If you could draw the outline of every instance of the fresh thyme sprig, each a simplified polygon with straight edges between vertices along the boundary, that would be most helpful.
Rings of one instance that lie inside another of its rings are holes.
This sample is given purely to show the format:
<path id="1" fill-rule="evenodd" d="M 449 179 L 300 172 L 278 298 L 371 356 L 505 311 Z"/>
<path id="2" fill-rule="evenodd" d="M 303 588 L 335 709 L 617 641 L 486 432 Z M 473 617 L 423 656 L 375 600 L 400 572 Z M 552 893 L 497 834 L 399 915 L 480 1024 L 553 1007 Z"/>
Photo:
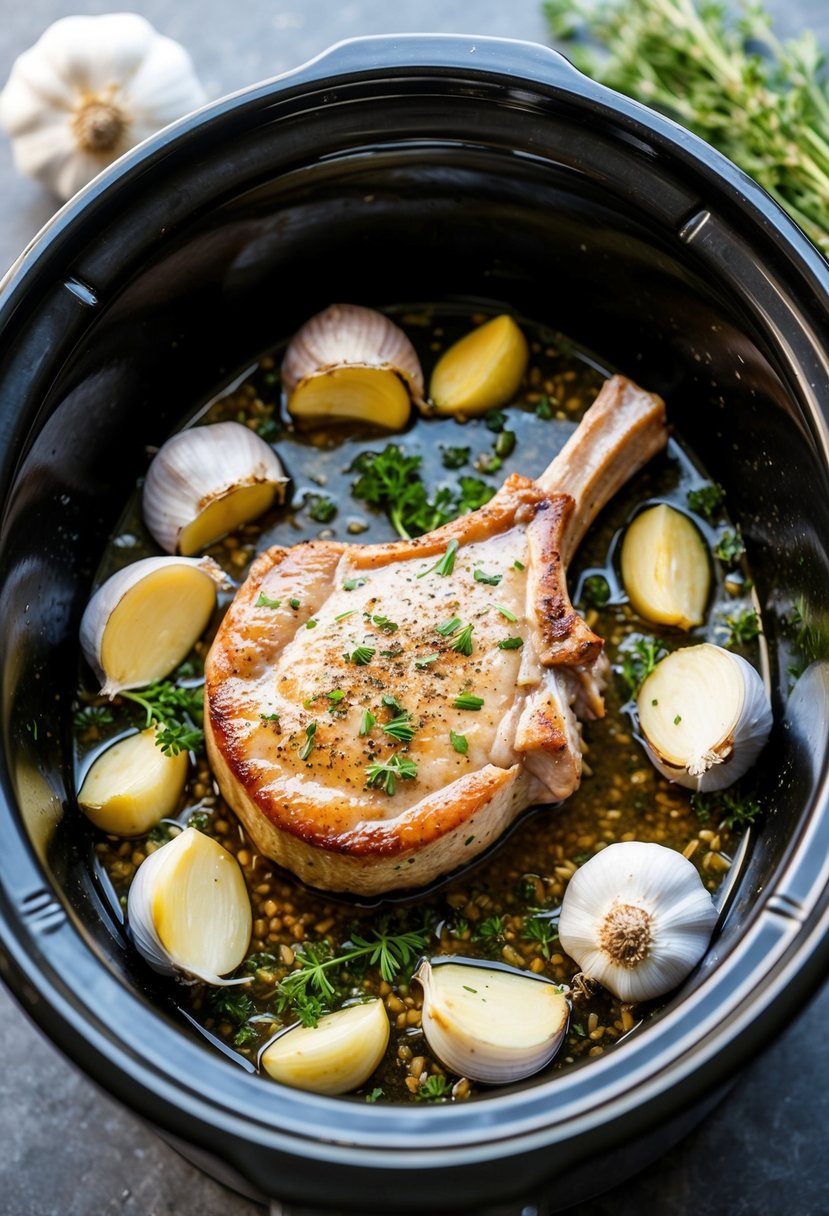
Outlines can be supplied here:
<path id="1" fill-rule="evenodd" d="M 658 108 L 704 138 L 753 176 L 791 215 L 820 249 L 829 254 L 829 93 L 821 72 L 824 60 L 813 32 L 803 32 L 798 38 L 782 43 L 771 30 L 771 20 L 758 0 L 741 0 L 741 16 L 734 20 L 731 5 L 716 0 L 549 0 L 544 6 L 553 39 L 580 68 L 604 84 Z"/>
<path id="2" fill-rule="evenodd" d="M 203 715 L 203 687 L 182 687 L 169 680 L 155 682 L 140 690 L 123 691 L 120 696 L 136 704 L 143 710 L 145 717 L 145 729 L 156 723 L 156 743 L 166 756 L 174 756 L 185 750 L 199 751 L 204 745 L 204 735 L 200 725 Z"/>
<path id="3" fill-rule="evenodd" d="M 336 996 L 336 989 L 332 979 L 339 971 L 358 960 L 370 966 L 377 966 L 384 981 L 392 985 L 413 963 L 426 948 L 425 929 L 414 929 L 395 934 L 390 932 L 386 921 L 382 921 L 364 935 L 354 932 L 339 954 L 332 955 L 329 948 L 308 943 L 301 946 L 295 954 L 296 969 L 288 974 L 279 984 L 280 993 L 292 1002 L 300 995 L 314 995 L 328 1002 Z"/>

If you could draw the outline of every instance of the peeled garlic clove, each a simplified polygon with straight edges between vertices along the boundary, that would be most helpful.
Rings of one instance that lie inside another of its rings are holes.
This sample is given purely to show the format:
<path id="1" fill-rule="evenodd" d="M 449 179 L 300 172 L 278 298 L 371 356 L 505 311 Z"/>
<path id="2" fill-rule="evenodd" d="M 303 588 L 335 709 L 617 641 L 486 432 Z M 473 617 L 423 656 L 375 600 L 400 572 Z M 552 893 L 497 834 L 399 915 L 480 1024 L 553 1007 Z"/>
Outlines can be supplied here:
<path id="1" fill-rule="evenodd" d="M 110 834 L 128 837 L 142 835 L 176 810 L 187 778 L 188 758 L 186 751 L 169 757 L 156 744 L 156 731 L 154 727 L 122 739 L 99 755 L 88 771 L 78 794 L 78 803 L 82 811 L 97 827 Z"/>
<path id="2" fill-rule="evenodd" d="M 718 917 L 714 902 L 693 865 L 681 854 L 662 845 L 638 842 L 622 842 L 609 845 L 579 868 L 568 883 L 562 903 L 558 932 L 563 949 L 578 963 L 584 973 L 624 1001 L 639 1002 L 665 995 L 679 984 L 703 957 Z"/>
<path id="3" fill-rule="evenodd" d="M 354 305 L 333 305 L 306 322 L 293 338 L 284 357 L 282 375 L 289 411 L 296 417 L 309 418 L 354 419 L 393 429 L 400 429 L 407 421 L 412 403 L 423 406 L 423 375 L 417 355 L 409 339 L 389 318 L 374 310 Z"/>
<path id="4" fill-rule="evenodd" d="M 164 678 L 181 663 L 205 629 L 215 607 L 217 586 L 225 583 L 225 577 L 219 566 L 210 560 L 165 557 L 143 559 L 128 566 L 109 578 L 92 597 L 83 615 L 80 632 L 81 646 L 85 657 L 102 683 L 101 694 L 111 697 L 124 690 L 140 687 Z"/>
<path id="5" fill-rule="evenodd" d="M 452 345 L 441 357 L 433 371 L 430 384 L 430 399 L 439 413 L 477 414 L 507 403 L 513 398 L 520 386 L 529 358 L 529 349 L 524 335 L 510 316 L 501 315 L 482 325 Z"/>
<path id="6" fill-rule="evenodd" d="M 376 999 L 365 1003 L 349 1006 L 320 1018 L 316 1027 L 295 1026 L 280 1034 L 262 1053 L 261 1064 L 273 1079 L 291 1087 L 327 1095 L 338 1095 L 357 1089 L 367 1080 L 379 1065 L 387 1048 L 390 1032 L 389 1020 L 382 1000 Z"/>
<path id="7" fill-rule="evenodd" d="M 534 975 L 512 969 L 482 964 L 475 960 L 435 960 L 422 962 L 415 976 L 423 988 L 422 1030 L 431 1049 L 450 1071 L 476 1081 L 492 1084 L 511 1083 L 536 1073 L 552 1059 L 565 1036 L 569 1015 L 569 1004 L 558 987 Z"/>
<path id="8" fill-rule="evenodd" d="M 706 643 L 677 650 L 662 660 L 644 682 L 637 697 L 640 728 L 650 758 L 656 769 L 670 780 L 693 790 L 710 791 L 723 789 L 737 781 L 755 761 L 766 742 L 772 727 L 772 711 L 761 677 L 745 659 L 717 646 Z"/>
<path id="9" fill-rule="evenodd" d="M 136 947 L 152 968 L 164 975 L 179 974 L 215 985 L 243 982 L 219 978 L 236 969 L 245 957 L 251 936 L 252 918 L 250 901 L 242 872 L 235 858 L 216 841 L 193 828 L 188 828 L 146 858 L 137 871 L 128 896 L 128 921 Z"/>
<path id="10" fill-rule="evenodd" d="M 710 565 L 707 549 L 698 530 L 687 516 L 663 504 L 645 510 L 636 517 L 625 533 L 621 553 L 621 569 L 624 586 L 634 611 L 646 620 L 687 630 L 703 621 L 710 588 Z"/>
<path id="11" fill-rule="evenodd" d="M 287 481 L 281 463 L 272 448 L 250 429 L 236 422 L 225 422 L 189 428 L 173 436 L 160 449 L 151 463 L 145 482 L 142 500 L 144 519 L 153 537 L 166 552 L 190 555 L 200 551 L 240 526 L 257 518 L 282 498 Z"/>

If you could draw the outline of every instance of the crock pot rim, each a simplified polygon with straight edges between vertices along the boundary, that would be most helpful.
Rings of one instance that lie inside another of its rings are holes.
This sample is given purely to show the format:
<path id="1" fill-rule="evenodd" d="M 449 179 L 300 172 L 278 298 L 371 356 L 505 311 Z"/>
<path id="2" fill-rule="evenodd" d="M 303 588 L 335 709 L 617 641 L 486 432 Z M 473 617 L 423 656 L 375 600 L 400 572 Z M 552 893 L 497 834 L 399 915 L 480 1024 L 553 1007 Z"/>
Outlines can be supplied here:
<path id="1" fill-rule="evenodd" d="M 87 216 L 101 202 L 125 196 L 141 175 L 159 170 L 181 140 L 220 128 L 226 117 L 261 108 L 267 101 L 326 83 L 331 86 L 396 73 L 467 73 L 472 76 L 501 77 L 511 85 L 522 79 L 533 87 L 570 94 L 658 145 L 667 154 L 691 164 L 708 178 L 735 191 L 754 225 L 773 230 L 778 249 L 781 241 L 823 306 L 829 308 L 829 268 L 811 243 L 750 178 L 683 128 L 588 80 L 557 53 L 531 43 L 450 35 L 404 35 L 348 40 L 292 72 L 218 101 L 151 138 L 85 189 L 50 221 L 4 279 L 0 328 L 25 301 L 32 280 L 62 261 L 77 217 Z M 69 923 L 52 938 L 35 939 L 17 921 L 3 894 L 0 913 L 7 950 L 4 975 L 22 1002 L 60 1045 L 117 1095 L 155 1121 L 180 1134 L 181 1091 L 164 1070 L 128 1048 L 84 1004 L 49 963 L 50 941 L 75 931 Z M 741 1035 L 723 1026 L 720 1041 L 734 1039 L 726 1067 L 718 1050 L 697 1054 L 693 1073 L 682 1078 L 688 1097 L 701 1095 L 750 1058 L 762 1041 L 782 1025 L 824 975 L 829 958 L 829 913 L 825 893 L 797 923 L 796 941 L 768 981 L 776 999 L 761 1006 L 757 989 L 740 1004 L 740 1013 L 752 1014 Z M 459 1142 L 457 1150 L 464 1161 L 502 1145 L 505 1152 L 524 1150 L 531 1138 L 525 1132 L 512 1136 L 503 1119 L 504 1109 L 542 1093 L 541 1087 L 468 1107 L 395 1109 L 394 1118 L 415 1126 L 431 1154 L 452 1123 L 491 1134 L 485 1146 Z M 368 1128 L 363 1146 L 350 1130 L 347 1147 L 336 1144 L 334 1135 L 319 1141 L 319 1154 L 329 1160 L 359 1148 L 365 1161 L 401 1151 L 398 1140 L 378 1148 L 378 1128 L 390 1122 L 390 1108 L 359 1107 L 360 1120 Z M 250 1136 L 252 1121 L 201 1088 L 187 1099 L 194 1118 L 200 1120 L 206 1137 L 217 1130 L 217 1115 L 226 1129 Z M 357 1107 L 287 1091 L 280 1099 L 307 1111 L 309 1125 L 317 1124 L 317 1136 L 325 1136 L 319 1113 L 330 1110 L 332 1128 L 345 1111 L 357 1113 Z M 679 1060 L 661 1069 L 647 1118 L 656 1119 L 675 1082 Z M 258 1120 L 255 1135 L 265 1143 L 291 1139 L 291 1134 Z M 25 840 L 32 885 L 49 883 Z M 33 977 L 27 963 L 43 951 L 44 968 Z M 613 1055 L 590 1065 L 597 1082 Z M 548 1143 L 554 1125 L 537 1128 L 537 1136 Z M 646 1107 L 641 1103 L 628 1114 L 642 1122 Z M 527 74 L 516 73 L 515 49 L 521 47 L 519 67 Z M 13 803 L 8 775 L 4 773 L 6 796 Z M 470 47 L 486 53 L 470 59 Z M 596 1122 L 602 1121 L 601 1107 L 595 1106 Z M 229 1067 L 215 1058 L 223 1073 Z M 779 908 L 772 916 L 786 919 Z"/>

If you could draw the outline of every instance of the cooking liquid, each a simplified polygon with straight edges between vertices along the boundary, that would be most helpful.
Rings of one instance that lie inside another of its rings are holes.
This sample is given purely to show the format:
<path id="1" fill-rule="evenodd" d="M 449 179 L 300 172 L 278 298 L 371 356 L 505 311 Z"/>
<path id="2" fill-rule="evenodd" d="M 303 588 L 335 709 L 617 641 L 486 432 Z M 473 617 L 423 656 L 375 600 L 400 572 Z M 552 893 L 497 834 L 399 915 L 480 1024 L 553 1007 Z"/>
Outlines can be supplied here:
<path id="1" fill-rule="evenodd" d="M 561 951 L 555 928 L 563 892 L 576 868 L 613 841 L 638 840 L 665 844 L 688 855 L 712 893 L 723 885 L 737 844 L 735 836 L 697 818 L 688 792 L 658 776 L 633 734 L 629 690 L 617 673 L 606 690 L 606 718 L 584 725 L 585 774 L 581 787 L 564 805 L 528 812 L 488 857 L 433 891 L 367 907 L 308 890 L 269 860 L 256 855 L 236 818 L 217 795 L 203 755 L 194 768 L 176 821 L 183 827 L 192 819 L 238 857 L 254 905 L 253 984 L 218 991 L 169 983 L 169 1000 L 241 1065 L 253 1069 L 264 1044 L 296 1017 L 279 1010 L 278 981 L 293 969 L 297 952 L 311 944 L 340 955 L 351 937 L 384 919 L 390 933 L 423 930 L 429 954 L 447 953 L 506 962 L 569 986 L 579 968 Z M 241 383 L 214 401 L 198 421 L 240 420 L 274 443 L 292 479 L 289 503 L 207 550 L 240 583 L 253 557 L 267 546 L 321 538 L 379 543 L 396 536 L 385 514 L 351 497 L 354 458 L 393 442 L 422 457 L 421 473 L 430 493 L 463 475 L 479 477 L 495 490 L 509 471 L 538 476 L 564 443 L 609 372 L 591 355 L 542 327 L 521 321 L 533 353 L 523 389 L 502 420 L 489 416 L 470 420 L 414 418 L 404 435 L 335 428 L 295 431 L 280 406 L 278 369 L 284 347 L 275 348 Z M 619 535 L 644 502 L 661 501 L 687 512 L 687 492 L 707 479 L 679 439 L 671 439 L 668 449 L 621 491 L 593 525 L 570 571 L 570 593 L 617 666 L 620 645 L 631 632 L 659 638 L 668 649 L 705 640 L 723 643 L 722 618 L 748 606 L 746 569 L 726 571 L 712 558 L 712 590 L 706 622 L 689 633 L 653 626 L 635 617 L 625 600 L 616 562 Z M 466 1100 L 497 1092 L 449 1075 L 431 1055 L 420 1030 L 419 989 L 405 975 L 389 985 L 373 967 L 354 966 L 329 973 L 337 986 L 336 1004 L 358 995 L 383 997 L 393 1026 L 389 1048 L 379 1069 L 356 1096 L 361 1101 Z M 567 1041 L 542 1077 L 611 1050 L 646 1017 L 650 1007 L 627 1007 L 602 989 L 576 983 Z M 390 309 L 415 344 L 427 376 L 440 353 L 484 316 L 465 308 Z M 127 841 L 95 834 L 92 855 L 111 889 L 116 917 L 138 864 L 176 828 L 166 821 L 147 838 Z M 141 520 L 140 491 L 136 491 L 101 562 L 98 583 L 122 566 L 157 551 Z M 94 756 L 114 737 L 139 723 L 135 705 L 115 705 L 112 724 L 80 728 L 76 735 L 78 787 Z M 612 594 L 602 609 L 579 602 L 586 577 L 601 573 Z M 515 450 L 490 472 L 496 443 L 504 429 L 516 435 Z M 455 471 L 443 466 L 446 451 L 469 447 L 469 462 Z M 725 518 L 715 528 L 693 516 L 710 547 L 731 525 Z M 209 644 L 209 633 L 193 654 L 196 672 Z M 95 692 L 86 672 L 81 705 Z M 757 642 L 740 651 L 757 664 Z"/>

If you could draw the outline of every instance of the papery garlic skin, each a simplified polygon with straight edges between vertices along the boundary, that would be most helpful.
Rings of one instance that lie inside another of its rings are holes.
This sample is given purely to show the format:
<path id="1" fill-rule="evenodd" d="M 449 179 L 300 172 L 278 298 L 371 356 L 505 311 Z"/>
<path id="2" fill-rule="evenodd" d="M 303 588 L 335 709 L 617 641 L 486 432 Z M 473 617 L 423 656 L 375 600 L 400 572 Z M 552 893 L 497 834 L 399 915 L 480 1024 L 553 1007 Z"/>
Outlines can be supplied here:
<path id="1" fill-rule="evenodd" d="M 569 1004 L 559 988 L 532 974 L 471 960 L 423 960 L 414 977 L 423 987 L 422 1028 L 431 1049 L 450 1071 L 472 1080 L 490 1084 L 506 1084 L 528 1077 L 543 1068 L 553 1057 L 564 1039 L 569 1017 Z"/>
<path id="2" fill-rule="evenodd" d="M 182 976 L 218 986 L 248 981 L 222 979 L 241 964 L 248 950 L 252 926 L 250 898 L 237 860 L 217 842 L 194 828 L 188 828 L 146 858 L 139 867 L 129 891 L 127 913 L 130 930 L 137 949 L 154 970 L 168 976 Z"/>
<path id="3" fill-rule="evenodd" d="M 398 429 L 405 424 L 411 403 L 423 407 L 424 379 L 417 353 L 406 334 L 386 316 L 372 309 L 355 305 L 335 304 L 312 317 L 297 331 L 286 351 L 281 371 L 289 411 L 299 416 L 316 417 L 352 417 L 374 422 L 389 429 Z M 377 390 L 371 391 L 366 379 L 367 401 L 359 402 L 360 378 L 366 373 L 380 373 Z M 337 403 L 338 380 L 342 385 L 343 400 Z M 332 399 L 326 404 L 324 394 L 329 393 Z M 402 383 L 406 393 L 398 391 Z"/>
<path id="4" fill-rule="evenodd" d="M 167 676 L 181 663 L 205 629 L 216 604 L 217 588 L 226 584 L 226 575 L 212 559 L 158 557 L 139 560 L 112 575 L 93 595 L 82 617 L 79 639 L 84 656 L 101 682 L 101 694 L 111 698 L 124 690 L 141 687 Z"/>
<path id="5" fill-rule="evenodd" d="M 695 867 L 681 854 L 657 843 L 621 842 L 609 845 L 579 868 L 569 882 L 563 899 L 558 931 L 562 947 L 578 964 L 585 975 L 597 981 L 623 1001 L 636 1003 L 665 995 L 681 983 L 705 954 L 719 914 Z"/>
<path id="6" fill-rule="evenodd" d="M 177 808 L 186 783 L 189 759 L 185 751 L 168 757 L 156 743 L 156 728 L 152 727 L 114 743 L 96 758 L 86 775 L 77 796 L 80 809 L 101 830 L 117 836 L 134 837 L 148 832 L 163 818 L 172 815 Z"/>
<path id="7" fill-rule="evenodd" d="M 253 431 L 237 422 L 225 422 L 189 428 L 173 436 L 161 447 L 150 465 L 143 489 L 142 506 L 145 522 L 156 541 L 167 553 L 191 555 L 262 514 L 283 496 L 287 480 L 281 463 L 272 448 Z"/>
<path id="8" fill-rule="evenodd" d="M 0 97 L 0 123 L 12 139 L 15 164 L 21 173 L 39 180 L 63 199 L 69 198 L 124 152 L 168 124 L 204 104 L 206 96 L 195 74 L 189 55 L 178 43 L 158 33 L 143 17 L 133 13 L 111 13 L 98 16 L 67 16 L 48 27 L 36 44 L 18 57 Z"/>
<path id="9" fill-rule="evenodd" d="M 347 1093 L 360 1087 L 378 1067 L 385 1053 L 390 1038 L 390 1024 L 383 1000 L 375 1000 L 349 1006 L 322 1017 L 315 1027 L 294 1026 L 279 1035 L 262 1053 L 260 1064 L 273 1079 L 291 1087 L 331 1096 Z"/>
<path id="10" fill-rule="evenodd" d="M 646 751 L 655 768 L 670 781 L 701 792 L 718 791 L 735 783 L 756 761 L 771 732 L 773 717 L 766 689 L 758 672 L 742 657 L 708 642 L 698 646 L 681 648 L 659 662 L 636 696 L 639 722 Z"/>

